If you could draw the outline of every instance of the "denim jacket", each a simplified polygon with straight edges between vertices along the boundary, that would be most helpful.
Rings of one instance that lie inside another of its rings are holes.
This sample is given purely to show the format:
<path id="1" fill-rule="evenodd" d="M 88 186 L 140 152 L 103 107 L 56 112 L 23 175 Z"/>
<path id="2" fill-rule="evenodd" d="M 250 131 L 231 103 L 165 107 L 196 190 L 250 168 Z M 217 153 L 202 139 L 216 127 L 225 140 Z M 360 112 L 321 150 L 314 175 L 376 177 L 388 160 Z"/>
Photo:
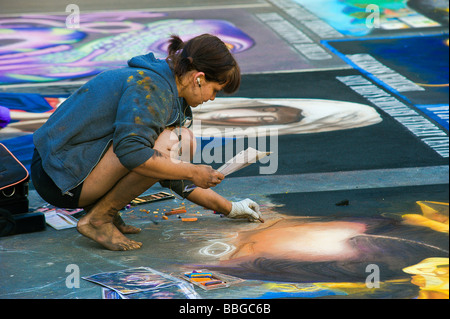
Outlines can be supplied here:
<path id="1" fill-rule="evenodd" d="M 149 54 L 135 57 L 129 60 L 127 67 L 106 71 L 96 76 L 81 87 L 58 107 L 45 124 L 34 133 L 33 141 L 42 159 L 43 168 L 61 190 L 64 195 L 82 182 L 97 164 L 108 147 L 112 143 L 114 151 L 120 161 L 127 169 L 131 170 L 147 161 L 154 153 L 153 146 L 158 136 L 167 126 L 183 124 L 185 120 L 192 117 L 192 111 L 183 98 L 179 97 L 173 72 L 166 61 L 155 58 L 153 54 Z"/>

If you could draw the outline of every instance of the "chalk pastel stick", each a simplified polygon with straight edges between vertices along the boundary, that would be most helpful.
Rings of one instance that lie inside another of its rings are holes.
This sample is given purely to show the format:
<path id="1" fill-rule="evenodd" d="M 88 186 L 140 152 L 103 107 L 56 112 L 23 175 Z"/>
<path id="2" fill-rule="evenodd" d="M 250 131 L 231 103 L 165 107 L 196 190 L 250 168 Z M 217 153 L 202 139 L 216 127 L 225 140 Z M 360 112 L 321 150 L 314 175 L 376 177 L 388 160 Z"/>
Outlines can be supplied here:
<path id="1" fill-rule="evenodd" d="M 168 216 L 176 214 L 180 214 L 188 212 L 184 209 L 180 209 L 178 210 L 171 210 L 170 212 L 166 212 L 165 215 Z"/>
<path id="2" fill-rule="evenodd" d="M 184 275 L 188 276 L 186 277 L 193 278 L 212 278 L 212 273 L 189 273 Z"/>
<path id="3" fill-rule="evenodd" d="M 211 277 L 207 277 L 209 278 L 190 278 L 191 281 L 200 283 L 208 281 L 212 280 L 211 279 Z"/>
<path id="4" fill-rule="evenodd" d="M 183 214 L 187 212 L 185 211 L 177 211 L 173 212 L 165 212 L 165 215 L 168 216 L 180 214 Z"/>
<path id="5" fill-rule="evenodd" d="M 201 284 L 205 286 L 209 286 L 218 284 L 222 284 L 223 282 L 220 280 L 214 280 L 210 281 L 202 283 Z"/>

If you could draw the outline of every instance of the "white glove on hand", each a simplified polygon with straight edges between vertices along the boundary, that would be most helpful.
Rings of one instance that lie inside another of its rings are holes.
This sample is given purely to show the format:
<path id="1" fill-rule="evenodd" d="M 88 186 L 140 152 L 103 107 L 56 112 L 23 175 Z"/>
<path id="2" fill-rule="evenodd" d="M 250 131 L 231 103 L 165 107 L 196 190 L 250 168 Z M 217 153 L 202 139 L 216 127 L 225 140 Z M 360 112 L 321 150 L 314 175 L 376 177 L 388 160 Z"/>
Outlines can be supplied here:
<path id="1" fill-rule="evenodd" d="M 230 213 L 226 217 L 236 219 L 242 218 L 246 218 L 250 221 L 258 220 L 264 222 L 261 215 L 258 204 L 250 199 L 246 199 L 238 202 L 232 202 L 232 208 Z"/>

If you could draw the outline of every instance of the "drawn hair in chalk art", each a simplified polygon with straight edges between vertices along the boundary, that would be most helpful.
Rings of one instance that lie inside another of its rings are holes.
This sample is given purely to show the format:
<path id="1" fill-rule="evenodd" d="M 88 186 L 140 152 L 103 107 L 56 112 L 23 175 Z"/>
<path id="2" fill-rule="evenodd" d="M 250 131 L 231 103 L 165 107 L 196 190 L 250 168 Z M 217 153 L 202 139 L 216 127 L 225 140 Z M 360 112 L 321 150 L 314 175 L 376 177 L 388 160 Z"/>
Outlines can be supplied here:
<path id="1" fill-rule="evenodd" d="M 224 137 L 233 137 L 243 135 L 250 137 L 262 135 L 269 135 L 272 131 L 279 135 L 315 133 L 349 129 L 373 125 L 381 122 L 382 118 L 373 107 L 367 105 L 342 101 L 319 99 L 286 99 L 218 98 L 213 101 L 194 109 L 194 120 L 192 128 L 195 135 L 205 137 L 218 135 Z"/>
<path id="2" fill-rule="evenodd" d="M 305 0 L 293 0 L 318 17 L 324 20 L 335 29 L 344 35 L 351 36 L 365 36 L 379 30 L 385 31 L 418 28 L 440 27 L 442 25 L 426 15 L 432 10 L 438 10 L 440 16 L 448 15 L 448 2 L 429 0 L 410 1 L 406 0 L 317 0 L 313 1 Z M 369 28 L 366 23 L 368 18 L 373 12 L 365 10 L 369 5 L 379 9 L 378 16 L 379 28 Z M 410 2 L 414 4 L 414 9 L 409 6 Z M 421 8 L 426 8 L 422 14 Z M 436 13 L 433 17 L 435 19 Z"/>
<path id="3" fill-rule="evenodd" d="M 117 13 L 85 13 L 80 16 L 80 29 L 65 28 L 65 15 L 24 15 L 19 18 L 0 18 L 0 25 L 3 29 L 0 35 L 0 84 L 5 84 L 35 82 L 47 82 L 78 79 L 95 75 L 107 69 L 126 66 L 127 60 L 134 56 L 153 52 L 157 58 L 165 58 L 167 54 L 167 40 L 169 34 L 177 34 L 185 41 L 200 34 L 207 33 L 216 35 L 225 42 L 233 53 L 241 52 L 251 48 L 254 44 L 253 40 L 245 33 L 228 21 L 218 20 L 164 19 L 165 14 L 148 12 L 128 11 Z"/>

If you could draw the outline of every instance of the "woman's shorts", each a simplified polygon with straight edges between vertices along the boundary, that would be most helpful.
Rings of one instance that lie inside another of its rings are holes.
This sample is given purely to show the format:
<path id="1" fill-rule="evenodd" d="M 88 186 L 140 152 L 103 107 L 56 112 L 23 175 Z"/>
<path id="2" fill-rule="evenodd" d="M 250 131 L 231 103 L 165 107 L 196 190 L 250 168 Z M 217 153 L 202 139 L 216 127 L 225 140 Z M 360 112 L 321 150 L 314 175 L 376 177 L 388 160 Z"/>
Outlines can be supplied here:
<path id="1" fill-rule="evenodd" d="M 35 148 L 34 152 L 31 165 L 31 180 L 35 188 L 38 193 L 44 200 L 50 204 L 60 208 L 79 208 L 78 204 L 81 193 L 82 183 L 73 189 L 68 192 L 72 195 L 66 194 L 62 195 L 62 192 L 44 170 L 42 166 L 42 161 L 40 156 L 37 150 Z"/>

